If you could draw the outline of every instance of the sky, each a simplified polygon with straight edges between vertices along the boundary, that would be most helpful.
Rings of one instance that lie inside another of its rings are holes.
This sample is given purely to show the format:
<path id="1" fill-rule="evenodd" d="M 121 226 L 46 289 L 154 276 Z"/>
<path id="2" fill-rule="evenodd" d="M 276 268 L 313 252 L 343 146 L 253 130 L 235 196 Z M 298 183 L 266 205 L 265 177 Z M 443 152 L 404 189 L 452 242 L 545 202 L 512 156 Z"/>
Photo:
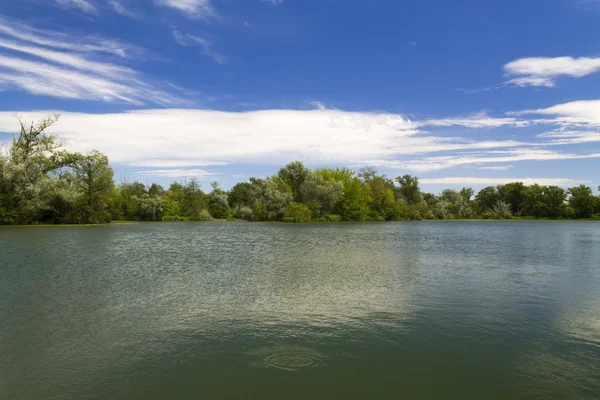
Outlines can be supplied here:
<path id="1" fill-rule="evenodd" d="M 299 159 L 312 168 L 346 166 L 356 170 L 369 166 L 390 177 L 408 174 L 419 176 L 422 188 L 435 193 L 444 188 L 481 187 L 513 181 L 568 187 L 585 184 L 596 189 L 600 184 L 600 40 L 600 0 L 409 1 L 385 0 L 4 0 L 0 1 L 0 141 L 8 143 L 18 128 L 17 116 L 26 122 L 60 113 L 60 122 L 52 129 L 72 151 L 86 152 L 96 148 L 109 156 L 117 181 L 170 184 L 196 177 L 206 190 L 212 180 L 228 189 L 237 182 L 273 174 L 286 163 Z"/>

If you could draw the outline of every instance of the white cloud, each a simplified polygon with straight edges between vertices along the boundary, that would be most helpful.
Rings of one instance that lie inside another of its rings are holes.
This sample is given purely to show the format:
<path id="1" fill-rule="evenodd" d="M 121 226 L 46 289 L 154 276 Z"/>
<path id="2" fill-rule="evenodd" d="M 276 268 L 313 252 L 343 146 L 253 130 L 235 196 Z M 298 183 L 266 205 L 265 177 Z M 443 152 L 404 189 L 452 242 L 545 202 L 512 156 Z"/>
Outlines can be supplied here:
<path id="1" fill-rule="evenodd" d="M 432 171 L 468 165 L 504 164 L 528 160 L 554 160 L 588 158 L 599 158 L 600 154 L 563 153 L 533 147 L 540 144 L 507 140 L 469 140 L 464 138 L 431 136 L 417 130 L 418 122 L 413 122 L 400 115 L 332 110 L 270 110 L 246 112 L 227 112 L 204 110 L 159 109 L 110 114 L 64 113 L 55 131 L 67 140 L 71 149 L 83 152 L 96 148 L 109 155 L 112 161 L 138 167 L 171 168 L 192 167 L 244 163 L 270 165 L 284 163 L 295 158 L 311 163 L 379 166 L 417 171 Z M 14 132 L 17 127 L 13 113 L 0 113 L 0 131 Z M 476 149 L 475 153 L 446 155 L 423 158 L 419 155 L 436 152 L 453 152 Z M 23 112 L 21 117 L 26 120 L 36 120 L 55 112 L 47 111 L 31 113 Z"/>
<path id="2" fill-rule="evenodd" d="M 510 79 L 505 83 L 510 84 L 520 87 L 525 87 L 529 86 L 536 87 L 554 87 L 555 83 L 553 79 L 546 77 L 532 76 L 523 77 L 516 78 Z"/>
<path id="3" fill-rule="evenodd" d="M 508 170 L 513 168 L 513 165 L 503 165 L 501 166 L 494 166 L 480 167 L 477 169 L 482 170 L 501 171 L 503 171 Z"/>
<path id="4" fill-rule="evenodd" d="M 212 5 L 210 0 L 155 0 L 155 3 L 161 6 L 173 8 L 180 11 L 184 13 L 188 16 L 194 18 L 207 18 L 216 16 L 216 11 Z"/>
<path id="5" fill-rule="evenodd" d="M 475 165 L 491 163 L 502 163 L 524 161 L 545 161 L 556 160 L 579 159 L 600 158 L 600 153 L 579 154 L 571 153 L 564 153 L 542 149 L 517 148 L 503 151 L 488 151 L 483 153 L 475 154 L 444 156 L 429 157 L 420 159 L 410 160 L 370 160 L 365 163 L 374 166 L 412 170 L 412 171 L 425 172 L 436 171 L 466 165 Z"/>
<path id="6" fill-rule="evenodd" d="M 418 123 L 419 126 L 446 127 L 459 126 L 476 129 L 483 128 L 495 128 L 509 126 L 522 127 L 527 126 L 530 122 L 511 117 L 505 118 L 498 118 L 490 117 L 484 113 L 477 113 L 472 115 L 464 117 L 455 117 L 449 118 L 424 120 Z"/>
<path id="7" fill-rule="evenodd" d="M 125 75 L 130 77 L 135 75 L 135 71 L 128 68 L 117 65 L 87 60 L 84 56 L 80 55 L 55 51 L 37 47 L 22 45 L 15 42 L 8 41 L 0 39 L 0 48 L 4 48 L 31 55 L 59 64 L 65 65 L 79 70 L 92 71 L 108 77 L 117 77 Z"/>
<path id="8" fill-rule="evenodd" d="M 143 54 L 143 50 L 135 46 L 128 45 L 112 40 L 90 36 L 77 35 L 72 35 L 61 32 L 34 28 L 24 24 L 3 18 L 0 18 L 0 34 L 25 42 L 51 48 L 64 50 L 75 51 L 81 53 L 97 53 L 113 55 L 117 55 L 124 58 Z"/>
<path id="9" fill-rule="evenodd" d="M 505 83 L 518 86 L 551 87 L 555 86 L 556 78 L 561 76 L 580 77 L 586 76 L 600 71 L 600 58 L 593 58 L 583 57 L 579 58 L 565 57 L 557 57 L 553 58 L 541 57 L 533 57 L 519 59 L 506 64 L 504 68 L 506 75 L 515 77 Z"/>
<path id="10" fill-rule="evenodd" d="M 89 13 L 96 13 L 97 9 L 90 1 L 86 0 L 54 0 L 56 4 L 62 7 L 67 8 L 76 8 L 84 12 Z"/>
<path id="11" fill-rule="evenodd" d="M 556 130 L 537 135 L 537 137 L 545 139 L 550 139 L 550 143 L 555 144 L 568 144 L 587 143 L 600 142 L 600 131 L 579 131 L 558 129 Z"/>
<path id="12" fill-rule="evenodd" d="M 554 122 L 564 124 L 579 124 L 600 125 L 600 100 L 588 100 L 584 101 L 577 101 L 560 104 L 546 108 L 507 113 L 513 116 L 538 115 L 549 115 L 558 117 Z"/>
<path id="13" fill-rule="evenodd" d="M 188 34 L 184 34 L 173 28 L 173 35 L 176 42 L 182 46 L 198 46 L 202 49 L 201 53 L 211 58 L 219 64 L 226 64 L 227 60 L 225 56 L 218 52 L 213 49 L 213 42 L 204 38 L 197 36 Z"/>
<path id="14" fill-rule="evenodd" d="M 327 109 L 324 104 L 318 101 L 314 101 L 310 103 L 317 109 L 320 110 L 325 110 Z"/>
<path id="15" fill-rule="evenodd" d="M 137 171 L 136 174 L 145 176 L 173 178 L 188 177 L 204 178 L 207 179 L 214 176 L 219 174 L 200 169 L 163 169 L 159 170 L 155 170 Z"/>
<path id="16" fill-rule="evenodd" d="M 115 12 L 121 15 L 133 18 L 140 18 L 140 15 L 130 10 L 124 6 L 120 0 L 107 0 L 108 4 L 110 5 L 114 12 Z"/>
<path id="17" fill-rule="evenodd" d="M 531 185 L 535 184 L 553 186 L 566 186 L 580 184 L 586 182 L 574 180 L 567 178 L 498 178 L 474 177 L 444 177 L 442 178 L 419 179 L 421 184 L 436 184 L 459 185 L 497 185 L 515 182 L 521 182 L 527 185 Z"/>
<path id="18" fill-rule="evenodd" d="M 262 2 L 272 6 L 274 6 L 278 5 L 283 4 L 284 0 L 262 0 Z"/>
<path id="19" fill-rule="evenodd" d="M 12 23 L 0 27 L 0 83 L 5 87 L 12 87 L 27 91 L 33 94 L 64 98 L 128 103 L 138 105 L 149 103 L 168 105 L 182 103 L 180 99 L 164 90 L 159 89 L 160 86 L 137 72 L 114 61 L 107 62 L 95 61 L 101 56 L 107 53 L 122 56 L 127 55 L 122 49 L 118 52 L 114 42 L 95 39 L 90 44 L 69 41 L 69 36 L 61 33 L 51 32 L 44 38 L 45 31 L 40 31 L 18 24 Z M 2 49 L 11 51 L 2 53 Z"/>

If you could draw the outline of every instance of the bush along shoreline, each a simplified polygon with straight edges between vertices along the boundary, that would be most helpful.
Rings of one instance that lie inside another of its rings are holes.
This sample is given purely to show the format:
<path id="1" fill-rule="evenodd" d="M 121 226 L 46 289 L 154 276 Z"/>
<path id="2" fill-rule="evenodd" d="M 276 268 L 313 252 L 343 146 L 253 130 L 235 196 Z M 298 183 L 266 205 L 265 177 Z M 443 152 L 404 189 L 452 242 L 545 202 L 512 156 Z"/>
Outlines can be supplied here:
<path id="1" fill-rule="evenodd" d="M 579 185 L 566 190 L 557 186 L 526 185 L 516 182 L 483 188 L 477 193 L 468 186 L 459 190 L 447 189 L 436 195 L 422 191 L 417 176 L 405 175 L 391 179 L 371 168 L 355 171 L 345 168 L 311 170 L 298 161 L 287 164 L 275 175 L 239 183 L 227 192 L 214 182 L 210 191 L 205 193 L 196 179 L 190 179 L 183 183 L 174 182 L 167 189 L 155 183 L 148 186 L 139 182 L 114 184 L 114 175 L 107 156 L 95 150 L 85 154 L 68 152 L 58 137 L 47 132 L 58 120 L 58 115 L 32 124 L 21 123 L 20 132 L 14 136 L 12 143 L 0 153 L 0 225 L 61 224 L 105 224 L 114 221 L 193 221 L 230 220 L 292 222 L 387 221 L 474 219 L 600 219 L 600 197 L 594 195 L 590 187 Z"/>

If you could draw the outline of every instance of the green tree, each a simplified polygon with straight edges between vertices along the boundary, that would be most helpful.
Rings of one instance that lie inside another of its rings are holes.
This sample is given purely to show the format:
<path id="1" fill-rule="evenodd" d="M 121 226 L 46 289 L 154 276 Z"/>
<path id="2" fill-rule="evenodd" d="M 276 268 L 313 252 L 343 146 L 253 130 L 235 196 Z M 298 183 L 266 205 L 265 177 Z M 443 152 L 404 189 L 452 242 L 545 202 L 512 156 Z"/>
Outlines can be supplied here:
<path id="1" fill-rule="evenodd" d="M 285 216 L 289 218 L 294 222 L 310 222 L 311 218 L 311 211 L 305 204 L 297 203 L 292 203 L 285 212 Z"/>
<path id="2" fill-rule="evenodd" d="M 465 203 L 469 203 L 474 195 L 474 190 L 471 188 L 469 188 L 465 187 L 460 190 L 460 195 Z"/>
<path id="3" fill-rule="evenodd" d="M 298 200 L 298 195 L 300 187 L 305 180 L 309 176 L 310 170 L 305 167 L 303 163 L 299 161 L 295 161 L 286 165 L 279 170 L 278 177 L 286 184 L 290 187 L 292 194 L 294 199 Z"/>
<path id="4" fill-rule="evenodd" d="M 516 215 L 520 213 L 524 201 L 526 196 L 526 186 L 521 182 L 513 182 L 498 186 L 498 194 L 501 201 L 510 204 L 511 212 Z"/>
<path id="5" fill-rule="evenodd" d="M 492 210 L 500 199 L 499 193 L 495 187 L 491 186 L 490 187 L 486 187 L 480 190 L 476 196 L 475 199 L 477 207 L 480 212 L 484 212 L 487 210 Z"/>
<path id="6" fill-rule="evenodd" d="M 162 197 L 165 195 L 165 191 L 163 187 L 159 184 L 153 183 L 148 190 L 148 193 L 150 197 L 155 197 L 153 198 Z"/>
<path id="7" fill-rule="evenodd" d="M 588 218 L 592 217 L 594 211 L 595 201 L 592 190 L 588 187 L 584 185 L 580 185 L 569 189 L 570 198 L 569 202 L 574 211 L 576 218 Z"/>
<path id="8" fill-rule="evenodd" d="M 394 190 L 395 189 L 393 181 L 388 179 L 384 176 L 378 176 L 376 171 L 373 169 L 363 169 L 359 175 L 370 189 L 371 202 L 369 204 L 371 215 L 371 219 L 376 220 L 393 220 L 397 214 L 394 208 L 395 201 Z"/>
<path id="9" fill-rule="evenodd" d="M 333 180 L 326 180 L 321 174 L 310 172 L 303 183 L 300 186 L 297 197 L 309 207 L 314 218 L 327 215 L 332 211 L 339 201 L 344 192 L 344 187 L 342 182 Z"/>
<path id="10" fill-rule="evenodd" d="M 213 217 L 219 219 L 223 219 L 228 217 L 230 208 L 226 192 L 219 188 L 218 182 L 212 182 L 211 185 L 213 189 L 208 196 L 208 210 Z"/>
<path id="11" fill-rule="evenodd" d="M 408 174 L 395 179 L 400 185 L 399 191 L 401 195 L 404 199 L 409 205 L 414 205 L 420 202 L 422 198 L 419 186 L 419 179 Z"/>
<path id="12" fill-rule="evenodd" d="M 372 200 L 370 193 L 370 187 L 366 185 L 357 177 L 349 180 L 344 186 L 344 192 L 339 205 L 340 211 L 339 213 L 344 220 L 357 221 L 363 221 L 367 219 L 369 210 L 369 204 Z"/>
<path id="13" fill-rule="evenodd" d="M 141 221 L 162 221 L 164 214 L 163 200 L 158 197 L 152 197 L 148 194 L 144 194 L 139 197 L 133 195 L 132 199 L 137 205 L 137 215 Z"/>
<path id="14" fill-rule="evenodd" d="M 563 218 L 566 214 L 566 210 L 567 192 L 563 189 L 557 186 L 548 186 L 544 192 L 547 213 L 546 217 L 555 219 L 559 218 Z"/>
<path id="15" fill-rule="evenodd" d="M 110 222 L 111 217 L 108 208 L 108 202 L 114 188 L 113 171 L 109 166 L 108 157 L 99 152 L 94 150 L 78 160 L 73 167 L 77 181 L 77 185 L 81 188 L 83 208 L 81 214 L 81 221 L 87 223 L 103 223 Z"/>

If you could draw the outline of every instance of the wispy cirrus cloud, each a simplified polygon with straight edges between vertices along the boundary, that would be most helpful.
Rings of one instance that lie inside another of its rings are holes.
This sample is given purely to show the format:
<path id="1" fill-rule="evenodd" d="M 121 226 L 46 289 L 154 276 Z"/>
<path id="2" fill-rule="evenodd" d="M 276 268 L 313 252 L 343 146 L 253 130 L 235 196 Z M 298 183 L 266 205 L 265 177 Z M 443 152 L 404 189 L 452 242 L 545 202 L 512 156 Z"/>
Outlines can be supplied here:
<path id="1" fill-rule="evenodd" d="M 477 113 L 464 117 L 454 117 L 438 119 L 429 119 L 418 122 L 418 126 L 441 127 L 447 127 L 458 126 L 475 129 L 488 128 L 495 128 L 507 126 L 523 127 L 528 125 L 531 123 L 525 120 L 521 120 L 511 117 L 504 117 L 498 118 L 489 116 L 485 113 Z"/>
<path id="2" fill-rule="evenodd" d="M 216 10 L 210 0 L 154 0 L 155 3 L 160 6 L 172 8 L 181 12 L 191 18 L 198 18 L 203 19 L 217 16 Z"/>
<path id="3" fill-rule="evenodd" d="M 137 171 L 136 174 L 144 176 L 156 177 L 179 178 L 183 178 L 187 177 L 192 178 L 204 179 L 208 180 L 210 178 L 214 179 L 215 176 L 220 174 L 200 169 L 161 169 L 159 170 L 151 170 Z"/>
<path id="4" fill-rule="evenodd" d="M 101 55 L 116 55 L 123 58 L 137 57 L 143 54 L 144 50 L 136 46 L 125 44 L 119 41 L 93 36 L 70 35 L 66 33 L 44 29 L 35 28 L 20 22 L 4 18 L 0 16 L 0 34 L 19 41 L 49 48 L 81 53 L 98 53 Z"/>
<path id="5" fill-rule="evenodd" d="M 551 107 L 513 112 L 509 112 L 508 115 L 518 117 L 532 115 L 555 116 L 554 122 L 563 124 L 584 125 L 600 125 L 600 100 L 584 100 L 582 101 L 577 101 L 560 104 Z"/>
<path id="6" fill-rule="evenodd" d="M 584 183 L 586 182 L 584 181 L 573 180 L 568 178 L 525 178 L 515 177 L 499 178 L 477 177 L 444 177 L 440 178 L 421 179 L 419 183 L 426 184 L 435 184 L 458 185 L 499 185 L 514 182 L 521 182 L 527 185 L 531 185 L 535 184 L 553 186 L 566 186 Z"/>
<path id="7" fill-rule="evenodd" d="M 497 171 L 503 171 L 511 169 L 515 166 L 512 165 L 502 165 L 498 166 L 491 166 L 481 167 L 477 168 L 480 170 Z"/>
<path id="8" fill-rule="evenodd" d="M 92 100 L 108 102 L 120 102 L 138 105 L 150 103 L 165 105 L 180 104 L 184 101 L 168 91 L 160 88 L 160 84 L 149 79 L 130 67 L 122 65 L 122 59 L 129 56 L 129 46 L 120 46 L 115 42 L 95 37 L 87 43 L 84 38 L 77 41 L 70 41 L 68 34 L 51 31 L 42 31 L 4 19 L 8 24 L 0 26 L 0 83 L 5 88 L 17 88 L 33 94 L 72 99 Z M 105 57 L 104 61 L 96 60 Z"/>
<path id="9" fill-rule="evenodd" d="M 283 4 L 284 0 L 262 0 L 262 2 L 269 5 L 274 6 L 278 5 Z"/>
<path id="10" fill-rule="evenodd" d="M 555 87 L 557 78 L 562 76 L 566 76 L 578 78 L 592 74 L 600 71 L 600 58 L 596 58 L 582 57 L 578 58 L 568 57 L 556 57 L 552 58 L 544 57 L 533 57 L 529 58 L 523 58 L 507 63 L 504 67 L 506 74 L 510 79 L 506 81 L 506 84 L 522 87 L 530 86 L 537 87 Z"/>
<path id="11" fill-rule="evenodd" d="M 54 0 L 55 3 L 61 7 L 66 8 L 75 8 L 87 13 L 97 13 L 97 8 L 91 1 L 87 0 Z"/>
<path id="12" fill-rule="evenodd" d="M 107 0 L 108 5 L 110 6 L 112 10 L 118 14 L 132 18 L 141 18 L 141 15 L 136 12 L 132 11 L 124 5 L 122 0 Z"/>
<path id="13" fill-rule="evenodd" d="M 207 56 L 213 59 L 217 63 L 222 65 L 227 63 L 227 58 L 222 54 L 218 52 L 213 49 L 213 41 L 197 36 L 189 34 L 182 33 L 176 29 L 173 29 L 173 36 L 175 40 L 179 45 L 184 46 L 191 47 L 195 46 L 200 47 L 202 54 Z"/>
<path id="14" fill-rule="evenodd" d="M 469 165 L 479 165 L 491 163 L 503 163 L 525 161 L 550 161 L 576 159 L 583 159 L 600 158 L 600 153 L 566 153 L 543 149 L 516 148 L 514 149 L 499 151 L 490 151 L 473 154 L 461 154 L 449 156 L 443 156 L 427 157 L 409 160 L 369 160 L 366 164 L 374 166 L 408 170 L 420 172 L 429 172 Z"/>

